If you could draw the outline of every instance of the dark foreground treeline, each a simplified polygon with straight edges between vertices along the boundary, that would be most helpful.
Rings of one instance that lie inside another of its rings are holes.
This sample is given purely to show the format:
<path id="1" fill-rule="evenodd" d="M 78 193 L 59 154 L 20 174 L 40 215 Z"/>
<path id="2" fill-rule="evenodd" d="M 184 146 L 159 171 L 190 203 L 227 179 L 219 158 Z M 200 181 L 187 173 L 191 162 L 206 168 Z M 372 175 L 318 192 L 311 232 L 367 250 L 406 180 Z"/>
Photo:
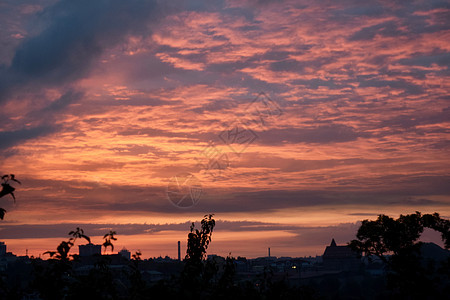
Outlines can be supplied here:
<path id="1" fill-rule="evenodd" d="M 378 258 L 378 262 L 383 265 L 383 272 L 375 274 L 370 272 L 370 267 L 362 265 L 359 271 L 330 274 L 308 278 L 290 277 L 286 274 L 279 274 L 268 264 L 260 274 L 244 275 L 236 271 L 236 263 L 232 257 L 228 257 L 221 263 L 206 258 L 206 251 L 210 242 L 215 223 L 211 215 L 205 216 L 198 230 L 193 222 L 188 235 L 186 258 L 182 261 L 168 260 L 162 263 L 141 260 L 139 252 L 135 253 L 130 261 L 118 255 L 99 255 L 86 258 L 69 254 L 77 239 L 90 240 L 80 228 L 69 233 L 70 239 L 62 242 L 55 251 L 45 252 L 52 257 L 48 260 L 22 258 L 11 263 L 0 273 L 0 299 L 7 299 L 198 299 L 398 299 L 446 299 L 450 293 L 450 261 L 448 257 L 439 261 L 422 258 L 420 243 L 415 243 L 424 226 L 439 228 L 448 247 L 450 222 L 442 219 L 437 215 L 421 215 L 417 213 L 396 220 L 380 216 L 377 221 L 364 221 L 355 240 L 350 243 L 351 248 Z M 112 231 L 104 236 L 103 247 L 114 247 L 115 233 Z M 168 276 L 156 280 L 151 270 L 159 270 Z"/>
<path id="2" fill-rule="evenodd" d="M 173 262 L 153 263 L 161 268 L 172 268 L 169 272 L 173 274 L 157 281 L 147 275 L 145 265 L 150 262 L 133 259 L 121 262 L 120 268 L 107 256 L 92 257 L 93 266 L 86 271 L 80 272 L 80 263 L 76 257 L 68 263 L 57 260 L 19 260 L 9 265 L 7 274 L 3 273 L 0 285 L 0 299 L 171 299 L 444 299 L 449 295 L 448 270 L 449 264 L 435 269 L 433 273 L 421 275 L 423 281 L 416 281 L 417 288 L 422 290 L 429 296 L 399 293 L 395 286 L 389 287 L 387 275 L 372 275 L 364 269 L 352 273 L 344 272 L 297 280 L 293 282 L 288 277 L 280 276 L 269 267 L 263 272 L 250 278 L 243 278 L 236 273 L 230 258 L 225 265 L 218 265 L 209 260 L 203 262 L 201 273 L 194 275 L 186 262 Z"/>

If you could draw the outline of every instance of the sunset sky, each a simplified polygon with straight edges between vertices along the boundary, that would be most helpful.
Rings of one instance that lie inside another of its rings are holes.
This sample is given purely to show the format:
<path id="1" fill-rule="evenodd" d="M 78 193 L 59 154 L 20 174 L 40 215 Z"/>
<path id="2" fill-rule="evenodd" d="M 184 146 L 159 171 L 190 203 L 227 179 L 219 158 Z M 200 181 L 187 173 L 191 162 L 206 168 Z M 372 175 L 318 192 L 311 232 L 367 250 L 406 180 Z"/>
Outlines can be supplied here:
<path id="1" fill-rule="evenodd" d="M 395 217 L 417 211 L 424 213 L 437 212 L 450 219 L 450 5 L 448 1 L 362 1 L 354 0 L 332 1 L 188 1 L 87 1 L 56 0 L 24 1 L 0 1 L 0 174 L 15 174 L 23 185 L 16 185 L 16 204 L 10 196 L 0 198 L 0 206 L 8 211 L 0 224 L 0 237 L 16 255 L 38 255 L 55 248 L 70 230 L 80 227 L 97 243 L 102 243 L 101 236 L 110 230 L 117 231 L 116 249 L 141 250 L 144 258 L 165 255 L 176 257 L 178 239 L 184 253 L 190 222 L 199 221 L 205 214 L 214 213 L 217 223 L 209 253 L 251 257 L 266 256 L 268 246 L 274 256 L 321 255 L 333 237 L 339 245 L 354 239 L 359 221 L 385 214 Z M 179 208 L 170 201 L 170 185 L 174 176 L 193 174 L 202 191 L 195 206 Z M 436 235 L 427 232 L 425 239 L 436 240 Z"/>

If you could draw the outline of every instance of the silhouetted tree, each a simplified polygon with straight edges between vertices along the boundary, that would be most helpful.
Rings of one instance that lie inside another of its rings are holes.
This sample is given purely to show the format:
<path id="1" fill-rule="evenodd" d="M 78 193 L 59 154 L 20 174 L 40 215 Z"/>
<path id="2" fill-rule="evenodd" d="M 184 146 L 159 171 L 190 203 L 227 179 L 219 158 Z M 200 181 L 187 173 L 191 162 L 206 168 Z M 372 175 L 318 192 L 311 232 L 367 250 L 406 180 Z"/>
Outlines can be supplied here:
<path id="1" fill-rule="evenodd" d="M 215 220 L 212 218 L 214 214 L 208 214 L 210 215 L 205 215 L 201 222 L 201 230 L 195 229 L 195 225 L 193 222 L 190 227 L 190 233 L 188 234 L 187 253 L 185 259 L 191 262 L 198 262 L 202 261 L 205 257 L 208 246 L 211 241 L 212 233 L 215 226 Z"/>
<path id="2" fill-rule="evenodd" d="M 401 215 L 397 220 L 385 215 L 381 215 L 374 221 L 364 220 L 361 225 L 356 235 L 357 239 L 350 242 L 349 247 L 356 251 L 369 257 L 376 256 L 384 262 L 388 271 L 388 286 L 393 292 L 405 297 L 430 297 L 434 292 L 437 293 L 448 285 L 448 281 L 436 287 L 435 269 L 424 265 L 421 261 L 421 254 L 420 250 L 422 245 L 418 240 L 423 232 L 424 228 L 430 228 L 440 232 L 446 248 L 450 248 L 450 221 L 441 218 L 438 213 L 422 215 L 419 211 L 414 214 Z"/>
<path id="3" fill-rule="evenodd" d="M 389 259 L 388 254 L 398 255 L 406 250 L 404 249 L 410 249 L 420 245 L 417 241 L 425 228 L 430 228 L 440 232 L 446 248 L 450 248 L 450 221 L 440 218 L 439 213 L 421 215 L 420 211 L 414 214 L 406 215 L 401 215 L 397 220 L 385 215 L 381 215 L 374 221 L 364 220 L 359 228 L 356 236 L 358 240 L 353 240 L 348 244 L 352 249 L 367 256 L 375 255 L 381 259 L 384 263 L 389 263 Z"/>
<path id="4" fill-rule="evenodd" d="M 187 248 L 185 260 L 185 265 L 181 277 L 181 288 L 184 294 L 189 298 L 195 298 L 199 296 L 202 291 L 204 291 L 208 283 L 209 279 L 211 279 L 211 271 L 214 266 L 210 263 L 206 264 L 204 262 L 206 255 L 206 251 L 209 245 L 215 225 L 215 221 L 213 218 L 213 214 L 205 215 L 201 222 L 201 228 L 196 230 L 194 222 L 190 227 L 190 232 L 188 235 Z"/>

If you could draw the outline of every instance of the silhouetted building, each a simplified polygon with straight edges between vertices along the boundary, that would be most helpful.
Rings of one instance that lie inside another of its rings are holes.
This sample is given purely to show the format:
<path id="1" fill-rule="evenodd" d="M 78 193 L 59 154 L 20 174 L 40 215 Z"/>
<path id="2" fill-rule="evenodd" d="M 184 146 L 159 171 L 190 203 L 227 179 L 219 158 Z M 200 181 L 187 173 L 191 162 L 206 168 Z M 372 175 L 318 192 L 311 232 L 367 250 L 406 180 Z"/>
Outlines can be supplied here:
<path id="1" fill-rule="evenodd" d="M 125 258 L 129 260 L 131 259 L 131 255 L 130 251 L 129 251 L 125 248 L 123 248 L 120 252 L 119 250 L 119 254 Z"/>
<path id="2" fill-rule="evenodd" d="M 4 242 L 0 242 L 0 256 L 2 256 L 6 255 L 6 252 L 7 248 L 5 243 Z"/>
<path id="3" fill-rule="evenodd" d="M 224 264 L 225 262 L 225 258 L 217 255 L 215 254 L 209 254 L 211 255 L 207 255 L 207 260 L 213 261 L 218 264 Z"/>
<path id="4" fill-rule="evenodd" d="M 337 246 L 335 241 L 333 237 L 330 246 L 327 246 L 323 255 L 323 265 L 326 270 L 341 271 L 358 271 L 361 261 L 358 257 L 356 253 L 351 250 L 348 246 Z"/>
<path id="5" fill-rule="evenodd" d="M 79 245 L 79 256 L 83 257 L 95 255 L 96 254 L 101 255 L 101 245 L 97 245 L 90 243 L 89 244 L 83 245 Z"/>

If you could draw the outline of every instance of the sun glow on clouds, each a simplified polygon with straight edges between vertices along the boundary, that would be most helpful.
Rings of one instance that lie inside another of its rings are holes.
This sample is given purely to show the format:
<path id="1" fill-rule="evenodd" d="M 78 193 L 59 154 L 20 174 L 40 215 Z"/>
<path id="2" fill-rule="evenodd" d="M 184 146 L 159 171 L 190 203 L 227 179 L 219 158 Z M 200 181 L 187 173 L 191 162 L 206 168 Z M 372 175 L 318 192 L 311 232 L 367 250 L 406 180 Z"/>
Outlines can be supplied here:
<path id="1" fill-rule="evenodd" d="M 418 1 L 404 10 L 403 4 L 346 2 L 327 5 L 290 1 L 267 3 L 228 1 L 224 7 L 198 7 L 194 9 L 162 9 L 165 13 L 155 18 L 126 9 L 123 29 L 90 23 L 90 30 L 54 45 L 48 41 L 59 32 L 44 29 L 56 27 L 62 19 L 46 20 L 46 25 L 28 33 L 24 18 L 42 11 L 57 15 L 63 7 L 42 1 L 37 5 L 17 8 L 14 3 L 4 3 L 5 11 L 18 11 L 2 18 L 5 30 L 0 40 L 9 46 L 0 50 L 0 59 L 6 65 L 0 68 L 0 150 L 4 160 L 0 161 L 0 172 L 19 174 L 24 184 L 18 191 L 18 204 L 5 203 L 8 221 L 1 224 L 5 231 L 12 224 L 108 223 L 115 224 L 154 222 L 173 223 L 199 219 L 204 213 L 215 212 L 222 219 L 234 222 L 249 220 L 281 224 L 325 226 L 375 217 L 379 213 L 394 215 L 418 210 L 449 215 L 449 119 L 448 92 L 450 85 L 448 70 L 450 32 L 447 24 L 448 6 Z M 236 154 L 218 137 L 236 121 L 248 118 L 248 107 L 261 90 L 281 107 L 283 115 L 266 118 L 264 126 L 250 125 L 257 137 L 242 153 Z M 166 186 L 172 175 L 190 172 L 202 180 L 203 194 L 200 203 L 189 210 L 179 210 L 167 201 Z M 214 178 L 197 164 L 211 142 L 229 158 L 230 166 Z M 307 243 L 297 231 L 270 231 L 293 245 L 295 251 L 319 246 Z M 218 234 L 218 252 L 226 254 L 229 247 L 250 255 L 252 249 L 238 246 L 240 242 L 225 234 Z M 54 53 L 51 58 L 39 45 L 47 43 Z M 267 246 L 259 235 L 255 242 L 261 250 Z M 169 242 L 157 243 L 162 256 Z M 33 66 L 33 56 L 49 62 Z M 133 235 L 127 235 L 123 242 L 134 246 Z M 105 11 L 92 10 L 101 17 L 109 18 Z M 78 39 L 84 34 L 86 38 L 88 46 Z M 254 235 L 248 231 L 239 233 L 243 237 Z M 355 233 L 346 228 L 348 240 Z M 331 236 L 334 231 L 328 227 L 323 230 Z M 11 238 L 7 243 L 22 247 Z M 83 49 L 87 51 L 74 53 L 71 49 Z M 142 19 L 142 26 L 132 25 Z M 75 69 L 72 60 L 80 62 Z M 286 245 L 282 250 L 291 253 Z"/>

